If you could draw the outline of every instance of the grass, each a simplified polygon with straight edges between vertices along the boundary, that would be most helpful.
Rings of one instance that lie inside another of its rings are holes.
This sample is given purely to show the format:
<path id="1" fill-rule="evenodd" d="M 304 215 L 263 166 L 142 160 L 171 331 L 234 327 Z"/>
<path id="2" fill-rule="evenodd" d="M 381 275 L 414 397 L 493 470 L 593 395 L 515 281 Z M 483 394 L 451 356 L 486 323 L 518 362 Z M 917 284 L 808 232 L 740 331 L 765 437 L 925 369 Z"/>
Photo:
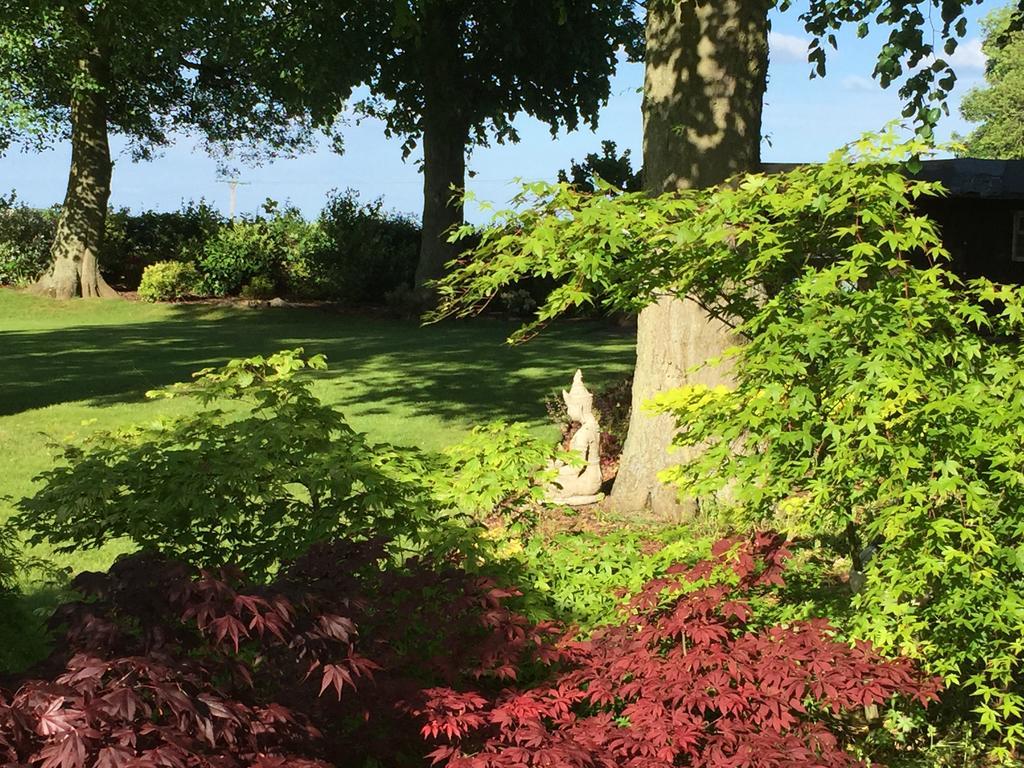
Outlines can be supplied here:
<path id="1" fill-rule="evenodd" d="M 18 499 L 33 493 L 33 476 L 53 463 L 54 445 L 80 440 L 93 431 L 127 426 L 186 409 L 188 401 L 147 401 L 145 391 L 188 378 L 193 371 L 231 359 L 302 346 L 309 353 L 326 353 L 330 370 L 316 381 L 315 390 L 322 399 L 343 410 L 352 425 L 376 440 L 437 450 L 465 435 L 473 425 L 496 419 L 527 422 L 538 430 L 545 430 L 544 396 L 569 382 L 576 367 L 582 367 L 588 382 L 599 385 L 630 374 L 634 359 L 634 335 L 597 322 L 566 322 L 525 346 L 511 347 L 503 343 L 516 324 L 489 319 L 420 328 L 415 322 L 349 315 L 318 308 L 251 309 L 216 305 L 156 305 L 126 301 L 75 301 L 61 303 L 9 290 L 0 290 L 0 521 L 10 516 Z M 112 547 L 53 559 L 74 571 L 105 568 L 119 550 Z M 30 594 L 30 605 L 45 605 L 46 599 Z"/>

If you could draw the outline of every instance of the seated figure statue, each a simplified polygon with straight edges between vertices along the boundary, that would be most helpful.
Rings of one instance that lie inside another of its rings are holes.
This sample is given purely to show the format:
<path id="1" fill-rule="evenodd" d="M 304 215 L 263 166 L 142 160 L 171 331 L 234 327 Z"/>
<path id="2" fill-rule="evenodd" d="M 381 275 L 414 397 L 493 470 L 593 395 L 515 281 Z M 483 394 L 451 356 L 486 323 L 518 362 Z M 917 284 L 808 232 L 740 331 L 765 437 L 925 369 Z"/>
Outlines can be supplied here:
<path id="1" fill-rule="evenodd" d="M 547 489 L 548 503 L 580 506 L 597 502 L 603 497 L 599 492 L 602 482 L 600 458 L 600 443 L 601 433 L 598 421 L 593 411 L 593 397 L 583 384 L 581 371 L 577 369 L 570 392 L 562 391 L 569 419 L 581 425 L 570 440 L 569 450 L 580 455 L 584 462 L 582 466 L 575 466 L 561 462 L 554 463 L 558 470 L 557 476 Z"/>

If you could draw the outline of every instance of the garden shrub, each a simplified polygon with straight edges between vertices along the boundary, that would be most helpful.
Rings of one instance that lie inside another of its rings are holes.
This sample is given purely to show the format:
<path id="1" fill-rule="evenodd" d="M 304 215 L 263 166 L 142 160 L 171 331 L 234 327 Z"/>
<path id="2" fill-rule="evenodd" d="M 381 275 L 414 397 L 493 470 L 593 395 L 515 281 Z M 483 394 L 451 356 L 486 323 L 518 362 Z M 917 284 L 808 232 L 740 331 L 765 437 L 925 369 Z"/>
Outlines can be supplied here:
<path id="1" fill-rule="evenodd" d="M 271 294 L 283 291 L 299 297 L 343 301 L 356 304 L 384 304 L 386 294 L 412 283 L 419 252 L 419 226 L 412 218 L 385 211 L 381 199 L 362 204 L 354 190 L 332 194 L 317 221 L 307 222 L 296 208 L 267 199 L 259 216 L 230 223 L 204 201 L 186 204 L 181 211 L 132 213 L 126 209 L 111 209 L 107 214 L 105 237 L 99 261 L 101 271 L 110 284 L 122 290 L 136 290 L 147 267 L 162 261 L 194 262 L 202 275 L 202 293 L 219 296 L 236 295 L 254 280 L 273 282 Z M 0 199 L 0 284 L 22 285 L 32 282 L 48 267 L 59 207 L 39 211 L 19 203 L 13 193 Z M 419 314 L 427 304 L 419 302 L 411 314 Z"/>
<path id="2" fill-rule="evenodd" d="M 275 287 L 273 281 L 268 277 L 257 275 L 251 279 L 249 283 L 242 288 L 241 295 L 245 299 L 263 300 L 272 298 L 275 293 Z"/>
<path id="3" fill-rule="evenodd" d="M 445 531 L 421 479 L 429 470 L 417 452 L 370 444 L 347 424 L 343 416 L 311 395 L 309 381 L 296 376 L 301 371 L 325 368 L 322 356 L 304 357 L 299 350 L 229 362 L 224 368 L 199 371 L 194 382 L 149 394 L 153 397 L 196 397 L 198 406 L 191 414 L 125 430 L 97 434 L 83 446 L 65 447 L 61 463 L 41 474 L 42 488 L 32 497 L 19 502 L 19 525 L 32 533 L 32 542 L 47 541 L 62 553 L 101 545 L 124 536 L 142 547 L 201 566 L 236 565 L 256 579 L 305 551 L 312 543 L 343 535 L 354 539 L 402 534 L 406 547 L 424 537 L 427 524 L 438 537 Z"/>
<path id="4" fill-rule="evenodd" d="M 41 209 L 32 208 L 17 201 L 16 194 L 12 192 L 5 196 L 0 195 L 0 285 L 26 285 L 35 281 L 50 265 L 50 249 L 55 233 L 59 208 Z"/>
<path id="5" fill-rule="evenodd" d="M 224 227 L 205 243 L 197 262 L 202 278 L 202 288 L 205 293 L 216 296 L 237 295 L 243 287 L 256 277 L 268 279 L 276 284 L 285 258 L 285 248 L 277 232 L 266 220 L 257 219 L 248 221 L 238 221 Z"/>
<path id="6" fill-rule="evenodd" d="M 348 617 L 319 610 L 316 604 L 290 600 L 283 592 L 262 593 L 241 589 L 229 574 L 201 573 L 154 555 L 135 555 L 117 562 L 108 574 L 82 573 L 73 584 L 85 599 L 62 606 L 53 617 L 53 626 L 63 629 L 64 639 L 44 669 L 57 669 L 50 679 L 27 679 L 11 694 L 0 691 L 0 760 L 7 765 L 43 765 L 53 768 L 140 766 L 258 766 L 263 768 L 328 766 L 317 755 L 320 734 L 305 715 L 264 695 L 286 678 L 292 687 L 302 686 L 303 674 L 317 678 L 306 685 L 313 691 L 349 692 L 372 671 L 372 664 L 354 651 L 354 630 Z"/>
<path id="7" fill-rule="evenodd" d="M 126 209 L 111 209 L 107 214 L 105 237 L 100 259 L 101 272 L 110 284 L 122 290 L 135 290 L 140 284 L 145 269 L 154 263 L 170 261 L 195 262 L 203 250 L 204 244 L 226 225 L 225 219 L 210 204 L 202 201 L 188 203 L 179 211 L 161 212 L 148 210 L 134 215 Z"/>
<path id="8" fill-rule="evenodd" d="M 578 627 L 583 636 L 587 636 L 594 628 L 620 622 L 623 601 L 639 592 L 648 581 L 664 575 L 668 568 L 679 563 L 693 563 L 709 555 L 711 540 L 695 537 L 688 527 L 651 528 L 625 527 L 604 533 L 580 531 L 551 534 L 538 533 L 527 540 L 516 556 L 521 565 L 519 582 L 529 589 L 528 595 L 535 615 L 548 617 Z"/>
<path id="9" fill-rule="evenodd" d="M 410 706 L 426 685 L 499 685 L 533 666 L 541 668 L 556 657 L 554 626 L 531 624 L 511 607 L 517 593 L 460 567 L 454 559 L 392 559 L 384 541 L 341 541 L 319 543 L 265 586 L 251 587 L 235 570 L 202 571 L 149 552 L 122 557 L 106 574 L 83 573 L 72 583 L 83 599 L 59 607 L 50 623 L 63 637 L 52 657 L 39 669 L 46 677 L 27 676 L 13 694 L 0 693 L 0 760 L 9 765 L 49 760 L 55 768 L 120 765 L 274 766 L 422 765 L 425 748 Z"/>
<path id="10" fill-rule="evenodd" d="M 788 765 L 843 766 L 867 765 L 847 750 L 861 728 L 853 715 L 864 708 L 890 703 L 895 695 L 926 704 L 936 699 L 939 682 L 919 675 L 908 660 L 887 660 L 867 643 L 848 645 L 835 639 L 828 623 L 820 619 L 748 632 L 749 596 L 781 582 L 787 551 L 780 535 L 758 534 L 746 540 L 724 540 L 714 545 L 711 558 L 690 566 L 672 567 L 667 575 L 649 582 L 632 600 L 622 622 L 564 650 L 563 665 L 554 678 L 532 687 L 508 689 L 495 696 L 482 690 L 430 689 L 417 710 L 424 720 L 423 733 L 437 744 L 430 756 L 435 762 L 454 768 L 491 768 L 526 765 L 571 766 L 749 766 L 753 768 Z"/>
<path id="11" fill-rule="evenodd" d="M 437 686 L 474 687 L 495 692 L 514 679 L 528 682 L 543 678 L 548 667 L 560 658 L 556 645 L 562 632 L 554 623 L 529 621 L 519 609 L 522 595 L 514 586 L 479 572 L 475 563 L 453 551 L 406 559 L 397 564 L 380 544 L 337 541 L 316 546 L 276 580 L 285 589 L 307 595 L 321 605 L 351 616 L 358 633 L 359 650 L 376 663 L 372 682 L 359 685 L 358 694 L 320 699 L 311 714 L 329 744 L 326 751 L 338 765 L 422 766 L 425 752 L 420 723 L 412 710 L 426 688 Z"/>
<path id="12" fill-rule="evenodd" d="M 21 570 L 22 554 L 17 530 L 10 524 L 0 525 L 0 595 L 8 594 L 16 588 L 19 570 Z"/>
<path id="13" fill-rule="evenodd" d="M 408 284 L 401 284 L 384 294 L 384 302 L 388 315 L 403 319 L 411 319 L 418 318 L 425 312 L 434 305 L 436 300 L 431 291 L 425 288 L 415 289 Z"/>
<path id="14" fill-rule="evenodd" d="M 535 520 L 547 466 L 555 455 L 554 449 L 531 435 L 526 426 L 499 422 L 478 428 L 440 455 L 370 442 L 352 430 L 340 413 L 316 399 L 302 373 L 325 369 L 323 356 L 305 357 L 300 349 L 230 362 L 222 368 L 199 371 L 192 382 L 149 393 L 149 397 L 193 397 L 197 407 L 189 415 L 93 436 L 85 444 L 64 447 L 59 465 L 38 476 L 43 485 L 35 495 L 19 502 L 18 523 L 36 543 L 46 541 L 63 553 L 97 546 L 124 536 L 142 547 L 203 567 L 233 564 L 260 578 L 317 542 L 343 535 L 353 539 L 385 538 L 424 553 L 436 544 L 445 553 L 455 548 L 475 557 L 498 545 L 479 536 L 484 520 L 493 517 L 522 536 Z"/>
<path id="15" fill-rule="evenodd" d="M 325 238 L 319 224 L 306 222 L 297 208 L 287 206 L 282 209 L 276 201 L 269 199 L 263 205 L 263 216 L 234 222 L 219 229 L 213 237 L 207 240 L 198 259 L 198 264 L 206 291 L 216 296 L 237 295 L 255 279 L 258 283 L 273 285 L 269 293 L 285 290 L 294 295 L 314 297 L 316 277 L 310 272 L 311 258 L 324 247 Z"/>
<path id="16" fill-rule="evenodd" d="M 553 479 L 555 472 L 548 468 L 555 457 L 555 452 L 550 445 L 532 435 L 526 425 L 499 421 L 474 428 L 467 438 L 446 448 L 435 471 L 426 479 L 439 506 L 456 509 L 481 521 L 496 515 L 502 517 L 504 524 L 522 534 L 528 533 L 536 522 L 540 507 L 545 497 L 544 480 Z"/>
<path id="17" fill-rule="evenodd" d="M 510 316 L 520 318 L 526 318 L 533 314 L 537 308 L 537 303 L 529 291 L 522 288 L 515 288 L 501 293 L 498 297 L 501 305 Z"/>
<path id="18" fill-rule="evenodd" d="M 318 240 L 315 246 L 298 251 L 288 265 L 290 285 L 295 292 L 318 298 L 335 300 L 358 304 L 384 304 L 386 294 L 400 287 L 412 284 L 419 253 L 420 229 L 412 218 L 386 211 L 380 199 L 363 204 L 353 189 L 331 195 L 317 222 Z"/>
<path id="19" fill-rule="evenodd" d="M 559 170 L 557 177 L 559 182 L 570 184 L 577 190 L 592 193 L 598 192 L 602 185 L 609 185 L 615 190 L 631 192 L 642 190 L 642 175 L 640 171 L 632 169 L 631 150 L 625 149 L 620 155 L 615 141 L 605 140 L 601 142 L 601 154 L 593 153 L 587 154 L 582 162 L 572 160 L 569 171 Z"/>
<path id="20" fill-rule="evenodd" d="M 846 629 L 891 651 L 913 655 L 953 688 L 929 717 L 940 730 L 965 723 L 987 730 L 996 757 L 1008 759 L 1024 745 L 1024 651 L 1019 640 L 1024 632 L 1024 450 L 1024 289 L 978 280 L 964 283 L 946 266 L 949 258 L 934 223 L 916 211 L 916 200 L 942 193 L 938 185 L 909 179 L 902 162 L 930 151 L 921 142 L 902 143 L 891 133 L 836 154 L 826 163 L 776 175 L 748 174 L 716 188 L 660 196 L 583 194 L 565 185 L 529 184 L 516 210 L 503 213 L 466 265 L 441 283 L 442 314 L 470 314 L 503 288 L 531 274 L 562 281 L 520 337 L 561 313 L 595 302 L 635 311 L 664 293 L 690 297 L 733 326 L 747 343 L 729 352 L 737 385 L 729 388 L 688 387 L 661 395 L 656 407 L 679 418 L 678 446 L 700 448 L 663 477 L 704 502 L 724 527 L 768 524 L 814 539 L 850 560 L 861 586 L 853 601 L 857 616 Z"/>
<path id="21" fill-rule="evenodd" d="M 195 266 L 190 263 L 168 261 L 166 262 L 157 262 L 146 267 L 138 288 L 139 298 L 149 302 L 178 300 L 195 294 L 200 278 Z"/>
<path id="22" fill-rule="evenodd" d="M 59 607 L 50 623 L 62 637 L 53 656 L 33 675 L 23 677 L 12 692 L 0 691 L 0 759 L 9 764 L 43 763 L 59 768 L 100 765 L 288 766 L 423 765 L 425 757 L 456 765 L 618 765 L 642 756 L 647 766 L 670 766 L 687 757 L 692 765 L 858 764 L 844 749 L 863 725 L 849 714 L 866 705 L 892 701 L 894 694 L 927 702 L 935 696 L 936 681 L 921 678 L 906 661 L 883 661 L 867 646 L 838 643 L 821 620 L 748 632 L 749 599 L 778 583 L 786 552 L 781 537 L 761 534 L 744 543 L 732 540 L 716 543 L 709 560 L 669 569 L 669 575 L 646 584 L 633 599 L 623 622 L 584 642 L 563 642 L 556 624 L 529 622 L 515 606 L 519 591 L 463 568 L 459 557 L 395 559 L 385 539 L 318 543 L 267 584 L 252 588 L 233 568 L 206 572 L 149 552 L 122 557 L 106 574 L 82 573 L 72 585 L 83 598 Z"/>

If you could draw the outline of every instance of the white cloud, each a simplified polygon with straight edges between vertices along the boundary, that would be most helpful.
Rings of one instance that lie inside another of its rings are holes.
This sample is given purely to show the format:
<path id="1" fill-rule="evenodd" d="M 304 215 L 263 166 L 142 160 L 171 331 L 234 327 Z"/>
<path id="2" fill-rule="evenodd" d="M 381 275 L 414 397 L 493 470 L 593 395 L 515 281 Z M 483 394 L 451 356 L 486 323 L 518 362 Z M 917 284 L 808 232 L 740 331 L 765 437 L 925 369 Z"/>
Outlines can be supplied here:
<path id="1" fill-rule="evenodd" d="M 843 90 L 857 92 L 871 92 L 879 90 L 880 86 L 871 79 L 867 77 L 859 75 L 850 75 L 845 77 L 841 81 L 841 86 Z"/>
<path id="2" fill-rule="evenodd" d="M 974 37 L 960 43 L 954 53 L 947 58 L 955 71 L 969 70 L 984 71 L 987 62 L 987 58 L 982 49 L 982 42 L 980 38 Z"/>
<path id="3" fill-rule="evenodd" d="M 810 42 L 809 40 L 801 37 L 773 31 L 769 33 L 769 45 L 772 56 L 780 60 L 805 62 L 807 58 L 807 52 Z"/>
<path id="4" fill-rule="evenodd" d="M 932 55 L 925 57 L 914 71 L 918 71 L 931 66 L 937 58 L 942 58 L 950 64 L 955 72 L 962 77 L 965 72 L 984 72 L 987 62 L 987 58 L 982 49 L 982 42 L 980 38 L 974 37 L 960 43 L 952 55 L 947 55 L 940 50 L 938 56 Z"/>

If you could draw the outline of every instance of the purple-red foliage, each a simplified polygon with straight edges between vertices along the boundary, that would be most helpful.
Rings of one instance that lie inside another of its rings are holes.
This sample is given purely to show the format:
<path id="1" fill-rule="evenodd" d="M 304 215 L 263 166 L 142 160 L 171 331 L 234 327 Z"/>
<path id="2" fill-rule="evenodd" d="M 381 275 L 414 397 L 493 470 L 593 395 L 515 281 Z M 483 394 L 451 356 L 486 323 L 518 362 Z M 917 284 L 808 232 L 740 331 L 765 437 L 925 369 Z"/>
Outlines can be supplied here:
<path id="1" fill-rule="evenodd" d="M 269 768 L 361 765 L 370 759 L 387 766 L 423 765 L 426 757 L 453 768 L 626 766 L 652 768 L 675 766 L 849 766 L 855 762 L 844 750 L 850 711 L 900 694 L 925 702 L 935 698 L 938 684 L 918 676 L 908 662 L 883 660 L 869 646 L 838 643 L 826 622 L 814 621 L 749 633 L 749 593 L 779 583 L 787 552 L 781 538 L 766 534 L 718 543 L 712 559 L 653 580 L 630 602 L 624 623 L 586 642 L 565 642 L 553 624 L 533 624 L 511 607 L 518 593 L 449 562 L 420 561 L 388 566 L 380 542 L 341 542 L 316 546 L 269 586 L 243 589 L 238 574 L 201 572 L 146 554 L 120 560 L 107 574 L 82 574 L 75 584 L 85 599 L 65 605 L 54 615 L 66 638 L 47 666 L 10 693 L 0 691 L 0 764 L 46 768 L 242 768 Z"/>
<path id="2" fill-rule="evenodd" d="M 328 604 L 337 595 L 347 595 L 346 610 L 358 626 L 360 650 L 380 665 L 370 685 L 360 685 L 358 695 L 318 700 L 309 715 L 323 730 L 329 755 L 337 755 L 342 764 L 358 764 L 369 757 L 384 765 L 423 765 L 424 745 L 419 732 L 421 722 L 405 703 L 422 700 L 422 690 L 442 685 L 459 688 L 475 686 L 497 693 L 505 684 L 542 669 L 560 657 L 554 645 L 561 636 L 561 628 L 549 623 L 532 623 L 511 607 L 520 592 L 500 586 L 495 580 L 464 570 L 456 560 L 437 562 L 412 558 L 400 568 L 378 568 L 383 555 L 370 547 L 340 542 L 316 546 L 284 575 L 281 582 L 291 589 Z"/>
<path id="3" fill-rule="evenodd" d="M 403 702 L 420 699 L 424 687 L 493 684 L 494 692 L 526 670 L 554 659 L 555 626 L 532 624 L 507 605 L 518 593 L 449 562 L 436 563 L 413 559 L 399 567 L 389 566 L 381 542 L 339 542 L 316 546 L 268 586 L 243 590 L 239 574 L 202 572 L 148 554 L 120 559 L 107 574 L 81 574 L 73 585 L 85 599 L 60 607 L 52 622 L 65 636 L 56 654 L 11 694 L 0 690 L 0 765 L 35 765 L 44 768 L 110 768 L 163 766 L 197 768 L 358 765 L 370 758 L 387 765 L 424 765 L 425 748 L 419 733 L 420 722 Z"/>
<path id="4" fill-rule="evenodd" d="M 920 677 L 908 660 L 884 660 L 869 645 L 840 643 L 827 621 L 815 620 L 754 632 L 746 630 L 751 610 L 745 598 L 756 588 L 781 583 L 782 568 L 788 555 L 782 536 L 758 534 L 747 540 L 724 540 L 715 546 L 712 559 L 693 566 L 675 566 L 667 576 L 651 582 L 630 602 L 625 622 L 565 651 L 576 659 L 547 684 L 529 689 L 508 689 L 496 695 L 444 687 L 430 689 L 416 710 L 424 720 L 423 736 L 438 743 L 431 757 L 449 768 L 520 768 L 539 765 L 551 768 L 669 768 L 680 765 L 713 768 L 765 768 L 797 765 L 842 768 L 860 763 L 844 749 L 850 726 L 849 712 L 901 695 L 925 704 L 937 697 L 939 681 Z"/>
<path id="5" fill-rule="evenodd" d="M 48 678 L 25 680 L 13 694 L 0 691 L 0 764 L 49 768 L 156 768 L 212 768 L 297 766 L 309 768 L 328 764 L 315 759 L 319 732 L 307 718 L 261 694 L 266 671 L 276 669 L 275 660 L 287 658 L 291 671 L 303 667 L 307 676 L 318 672 L 321 691 L 331 687 L 338 693 L 369 673 L 373 665 L 354 651 L 354 624 L 344 616 L 311 612 L 278 594 L 236 590 L 233 574 L 193 573 L 189 568 L 154 556 L 139 555 L 119 561 L 108 574 L 83 574 L 73 584 L 87 599 L 62 606 L 53 621 L 64 629 L 65 640 L 48 664 Z"/>

